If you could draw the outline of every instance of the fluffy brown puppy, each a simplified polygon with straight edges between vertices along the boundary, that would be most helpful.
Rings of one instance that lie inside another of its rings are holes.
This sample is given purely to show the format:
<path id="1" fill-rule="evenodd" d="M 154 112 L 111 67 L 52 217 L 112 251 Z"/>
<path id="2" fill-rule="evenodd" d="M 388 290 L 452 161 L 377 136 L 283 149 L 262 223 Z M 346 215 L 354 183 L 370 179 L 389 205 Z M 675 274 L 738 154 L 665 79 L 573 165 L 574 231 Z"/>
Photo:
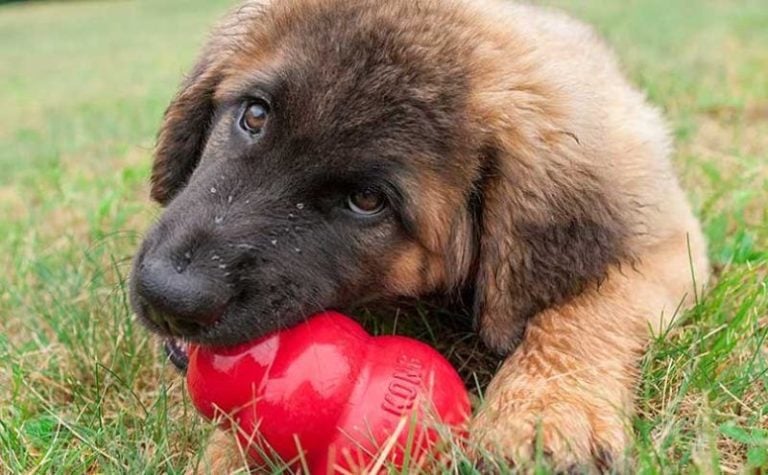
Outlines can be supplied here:
<path id="1" fill-rule="evenodd" d="M 591 29 L 561 14 L 535 7 L 479 0 L 250 0 L 231 13 L 217 29 L 165 115 L 152 176 L 152 197 L 167 207 L 136 256 L 131 295 L 139 319 L 159 334 L 211 344 L 233 344 L 298 322 L 314 311 L 392 297 L 438 294 L 470 296 L 480 336 L 506 358 L 470 428 L 474 442 L 519 464 L 532 456 L 536 439 L 557 468 L 601 468 L 622 457 L 628 442 L 637 364 L 651 328 L 664 324 L 697 294 L 694 281 L 706 282 L 708 270 L 703 239 L 669 163 L 670 139 L 658 112 L 622 76 L 613 56 Z M 217 471 L 242 463 L 220 439 L 211 447 L 205 464 Z"/>

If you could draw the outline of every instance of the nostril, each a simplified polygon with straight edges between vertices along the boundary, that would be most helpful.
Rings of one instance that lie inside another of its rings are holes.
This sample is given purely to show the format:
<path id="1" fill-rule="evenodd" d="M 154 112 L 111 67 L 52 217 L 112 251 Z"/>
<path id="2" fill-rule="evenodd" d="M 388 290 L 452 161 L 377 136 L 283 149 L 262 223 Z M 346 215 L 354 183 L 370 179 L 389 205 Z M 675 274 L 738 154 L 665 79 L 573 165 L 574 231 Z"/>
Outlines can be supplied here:
<path id="1" fill-rule="evenodd" d="M 184 272 L 188 267 L 192 261 L 192 252 L 189 250 L 187 250 L 179 257 L 174 260 L 175 265 L 174 266 L 175 270 L 179 273 Z"/>
<path id="2" fill-rule="evenodd" d="M 138 271 L 137 290 L 150 306 L 162 313 L 172 327 L 183 329 L 195 328 L 200 325 L 209 325 L 215 322 L 222 314 L 229 299 L 229 289 L 225 282 L 203 269 L 193 269 L 188 263 L 182 266 L 170 259 L 159 257 L 146 257 L 140 265 Z"/>

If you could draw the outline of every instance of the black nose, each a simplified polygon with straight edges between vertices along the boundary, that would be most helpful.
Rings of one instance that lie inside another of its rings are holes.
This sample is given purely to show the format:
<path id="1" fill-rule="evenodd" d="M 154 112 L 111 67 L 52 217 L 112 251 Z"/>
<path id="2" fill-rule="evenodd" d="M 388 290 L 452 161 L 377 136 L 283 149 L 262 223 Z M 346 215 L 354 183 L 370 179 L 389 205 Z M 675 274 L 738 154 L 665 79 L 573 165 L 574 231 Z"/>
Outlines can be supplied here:
<path id="1" fill-rule="evenodd" d="M 161 325 L 166 324 L 182 333 L 187 333 L 193 329 L 213 324 L 222 315 L 228 300 L 228 288 L 225 282 L 205 269 L 196 269 L 192 266 L 179 267 L 168 258 L 147 256 L 140 264 L 135 276 L 137 280 L 136 285 L 137 292 L 150 307 L 150 317 Z"/>

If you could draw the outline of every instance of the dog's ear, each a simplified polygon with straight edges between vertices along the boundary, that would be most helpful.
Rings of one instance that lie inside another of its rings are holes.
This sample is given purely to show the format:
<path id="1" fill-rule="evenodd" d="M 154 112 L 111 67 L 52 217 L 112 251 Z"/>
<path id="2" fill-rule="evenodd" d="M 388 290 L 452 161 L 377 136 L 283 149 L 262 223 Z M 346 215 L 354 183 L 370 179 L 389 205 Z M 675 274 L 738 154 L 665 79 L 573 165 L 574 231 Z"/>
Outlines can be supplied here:
<path id="1" fill-rule="evenodd" d="M 199 162 L 208 138 L 215 109 L 214 97 L 218 86 L 224 78 L 222 72 L 228 60 L 248 42 L 249 36 L 258 26 L 268 0 L 245 0 L 226 15 L 214 28 L 197 62 L 167 109 L 158 136 L 151 178 L 151 197 L 164 206 L 185 186 Z"/>
<path id="2" fill-rule="evenodd" d="M 204 56 L 198 63 L 185 81 L 167 109 L 165 113 L 158 137 L 151 177 L 151 197 L 162 205 L 166 205 L 187 183 L 199 161 L 207 140 L 214 111 L 214 92 L 220 80 L 218 72 Z"/>
<path id="3" fill-rule="evenodd" d="M 518 129 L 506 128 L 499 133 L 507 134 L 489 147 L 483 179 L 477 184 L 482 198 L 477 219 L 480 235 L 474 287 L 474 303 L 475 321 L 487 345 L 500 352 L 512 351 L 522 339 L 527 320 L 544 309 L 562 303 L 592 283 L 599 284 L 609 266 L 620 263 L 626 256 L 625 244 L 626 226 L 600 175 L 593 172 L 576 137 L 570 133 L 554 130 L 550 132 L 539 130 L 534 134 L 526 136 Z"/>

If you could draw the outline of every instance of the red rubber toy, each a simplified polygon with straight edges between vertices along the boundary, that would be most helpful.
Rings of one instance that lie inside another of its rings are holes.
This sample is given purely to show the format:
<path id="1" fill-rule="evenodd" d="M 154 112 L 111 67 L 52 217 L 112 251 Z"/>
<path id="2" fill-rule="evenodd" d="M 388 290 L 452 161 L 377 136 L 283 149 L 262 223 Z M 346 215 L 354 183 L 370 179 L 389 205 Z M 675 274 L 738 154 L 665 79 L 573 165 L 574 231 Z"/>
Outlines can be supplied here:
<path id="1" fill-rule="evenodd" d="M 275 455 L 295 469 L 305 467 L 313 474 L 333 473 L 340 468 L 354 473 L 370 469 L 383 460 L 402 466 L 407 458 L 428 460 L 447 431 L 434 429 L 436 422 L 452 429 L 453 435 L 463 436 L 470 411 L 469 399 L 463 383 L 453 367 L 433 348 L 415 340 L 397 336 L 372 337 L 354 320 L 335 312 L 324 312 L 297 326 L 236 347 L 214 348 L 193 345 L 189 347 L 188 387 L 193 403 L 202 414 L 209 419 L 222 415 L 221 426 L 231 428 L 231 421 L 236 421 L 240 443 L 258 464 Z"/>

